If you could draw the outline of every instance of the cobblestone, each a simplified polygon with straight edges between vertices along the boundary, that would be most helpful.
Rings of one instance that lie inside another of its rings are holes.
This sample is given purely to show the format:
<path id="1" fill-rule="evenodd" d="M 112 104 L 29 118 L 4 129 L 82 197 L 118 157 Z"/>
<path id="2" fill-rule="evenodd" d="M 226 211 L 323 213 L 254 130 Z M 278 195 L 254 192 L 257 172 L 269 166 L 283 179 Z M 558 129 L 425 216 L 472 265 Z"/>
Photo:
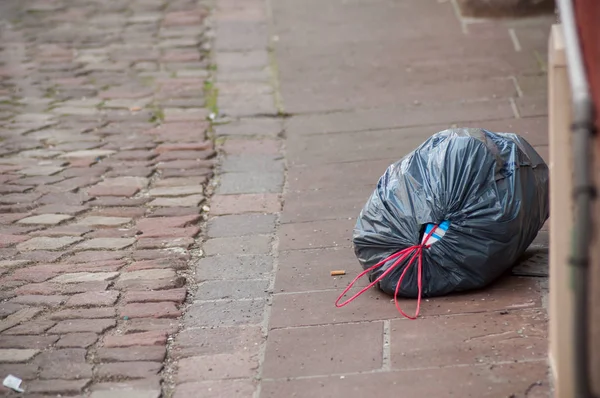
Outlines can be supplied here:
<path id="1" fill-rule="evenodd" d="M 19 251 L 46 250 L 56 250 L 63 249 L 75 243 L 79 242 L 84 239 L 77 237 L 70 237 L 66 236 L 64 237 L 55 238 L 49 237 L 39 237 L 33 238 L 25 242 L 21 243 L 16 246 Z"/>
<path id="2" fill-rule="evenodd" d="M 115 319 L 72 319 L 59 322 L 47 332 L 51 334 L 64 334 L 82 332 L 104 333 L 108 329 L 116 325 Z"/>
<path id="3" fill-rule="evenodd" d="M 143 384 L 137 388 L 128 386 L 131 383 L 119 383 L 118 385 L 106 390 L 97 390 L 92 392 L 89 398 L 159 398 L 161 393 L 159 382 L 155 388 L 150 387 L 146 384 Z M 144 379 L 143 382 L 147 383 L 149 379 Z M 101 383 L 97 386 L 100 386 L 107 383 Z M 161 379 L 157 377 L 158 380 Z"/>
<path id="4" fill-rule="evenodd" d="M 6 247 L 28 240 L 28 237 L 24 236 L 14 235 L 0 234 L 0 247 Z"/>
<path id="5" fill-rule="evenodd" d="M 142 291 L 134 291 L 125 293 L 123 300 L 124 303 L 137 303 L 160 302 L 173 302 L 181 304 L 185 299 L 186 295 L 186 291 L 185 287 L 180 289 L 176 289 L 157 291 L 150 291 L 146 292 Z"/>
<path id="6" fill-rule="evenodd" d="M 92 365 L 85 362 L 85 358 L 86 350 L 78 348 L 67 348 L 43 352 L 36 358 L 36 362 L 40 365 L 40 377 L 43 379 L 58 379 L 67 380 L 91 378 L 92 374 Z"/>
<path id="7" fill-rule="evenodd" d="M 98 339 L 98 334 L 94 333 L 87 333 L 72 333 L 63 335 L 57 343 L 56 341 L 56 347 L 63 348 L 86 348 L 90 346 L 95 343 Z"/>
<path id="8" fill-rule="evenodd" d="M 176 178 L 168 178 L 160 180 L 155 184 L 158 187 L 186 186 L 191 186 L 198 185 L 202 184 L 206 182 L 206 177 L 196 177 L 180 178 L 174 177 Z"/>
<path id="9" fill-rule="evenodd" d="M 14 324 L 9 324 L 7 328 L 3 333 L 7 335 L 32 335 L 45 333 L 49 329 L 57 323 L 52 321 L 37 320 L 39 321 L 24 322 L 23 324 L 16 326 Z"/>
<path id="10" fill-rule="evenodd" d="M 140 346 L 162 346 L 166 343 L 167 333 L 163 331 L 148 331 L 150 332 L 135 333 L 124 335 L 110 335 L 105 337 L 103 346 L 108 348 Z"/>
<path id="11" fill-rule="evenodd" d="M 197 186 L 184 186 L 176 187 L 178 186 L 160 188 L 156 188 L 149 191 L 148 194 L 155 197 L 173 197 L 191 195 L 199 194 L 202 195 L 203 193 L 203 187 L 199 185 Z M 159 201 L 154 203 L 160 203 Z"/>
<path id="12" fill-rule="evenodd" d="M 132 221 L 132 219 L 127 217 L 117 217 L 95 216 L 90 216 L 82 219 L 77 223 L 79 224 L 87 226 L 118 226 L 126 224 Z"/>
<path id="13" fill-rule="evenodd" d="M 135 271 L 149 269 L 171 268 L 176 269 L 185 269 L 187 266 L 186 262 L 179 259 L 161 258 L 157 259 L 137 261 L 128 266 L 128 271 Z"/>
<path id="14" fill-rule="evenodd" d="M 102 196 L 125 197 L 129 197 L 135 195 L 139 191 L 139 187 L 123 186 L 96 186 L 87 190 L 88 195 L 93 196 Z"/>
<path id="15" fill-rule="evenodd" d="M 59 339 L 55 336 L 0 336 L 0 348 L 8 348 L 31 349 L 37 349 L 42 350 L 46 348 L 55 343 Z"/>
<path id="16" fill-rule="evenodd" d="M 72 218 L 73 217 L 69 215 L 59 214 L 41 214 L 41 215 L 24 218 L 18 221 L 18 223 L 23 224 L 29 224 L 50 225 L 55 225 Z"/>
<path id="17" fill-rule="evenodd" d="M 7 363 L 12 363 L 25 362 L 31 359 L 40 352 L 40 350 L 34 349 L 0 349 L 0 362 Z"/>
<path id="18" fill-rule="evenodd" d="M 129 379 L 144 379 L 155 375 L 160 372 L 163 366 L 162 362 L 120 362 L 118 363 L 112 363 L 99 365 L 97 369 L 97 376 L 103 379 L 116 379 L 120 380 L 124 378 Z"/>
<path id="19" fill-rule="evenodd" d="M 137 333 L 151 331 L 161 331 L 170 334 L 174 334 L 178 329 L 179 324 L 177 320 L 173 319 L 163 318 L 159 319 L 155 318 L 140 318 L 136 319 L 128 320 L 123 326 L 123 333 Z"/>
<path id="20" fill-rule="evenodd" d="M 49 318 L 54 320 L 83 319 L 94 319 L 113 318 L 116 314 L 116 308 L 104 307 L 102 308 L 78 309 L 66 309 L 57 311 L 48 316 Z"/>
<path id="21" fill-rule="evenodd" d="M 51 296 L 39 295 L 22 295 L 14 298 L 9 302 L 20 304 L 35 306 L 40 306 L 51 307 L 58 306 L 65 302 L 67 298 L 64 296 L 55 295 Z"/>
<path id="22" fill-rule="evenodd" d="M 55 394 L 59 395 L 66 394 L 75 394 L 79 393 L 90 383 L 91 379 L 71 380 L 53 379 L 55 380 L 40 380 L 28 384 L 28 393 L 36 393 Z"/>
<path id="23" fill-rule="evenodd" d="M 127 248 L 135 243 L 135 238 L 94 238 L 86 241 L 76 246 L 75 250 L 117 250 Z"/>
<path id="24" fill-rule="evenodd" d="M 175 278 L 176 274 L 173 270 L 169 269 L 149 269 L 145 270 L 141 270 L 137 271 L 126 272 L 121 275 L 119 279 L 120 282 L 135 280 L 144 280 Z"/>
<path id="25" fill-rule="evenodd" d="M 52 280 L 52 282 L 59 283 L 69 283 L 92 282 L 97 282 L 101 281 L 112 280 L 120 274 L 117 272 L 99 272 L 95 273 L 85 272 L 76 273 L 64 274 L 57 277 Z"/>
<path id="26" fill-rule="evenodd" d="M 76 294 L 70 297 L 66 303 L 66 305 L 70 307 L 89 306 L 109 306 L 115 304 L 119 296 L 119 292 L 113 291 L 105 291 L 103 292 L 88 292 Z"/>
<path id="27" fill-rule="evenodd" d="M 98 348 L 96 357 L 100 361 L 112 362 L 135 361 L 149 361 L 162 362 L 166 355 L 166 348 L 163 346 L 136 346 L 138 347 L 116 348 Z"/>
<path id="28" fill-rule="evenodd" d="M 131 303 L 126 305 L 119 309 L 119 312 L 121 316 L 133 319 L 136 318 L 145 318 L 149 317 L 158 318 L 178 318 L 182 313 L 173 302 L 158 302 L 156 303 Z"/>
<path id="29" fill-rule="evenodd" d="M 200 205 L 205 199 L 203 195 L 188 195 L 190 196 L 173 197 L 175 198 L 167 197 L 163 197 L 155 199 L 150 203 L 150 206 L 161 207 L 196 207 Z"/>

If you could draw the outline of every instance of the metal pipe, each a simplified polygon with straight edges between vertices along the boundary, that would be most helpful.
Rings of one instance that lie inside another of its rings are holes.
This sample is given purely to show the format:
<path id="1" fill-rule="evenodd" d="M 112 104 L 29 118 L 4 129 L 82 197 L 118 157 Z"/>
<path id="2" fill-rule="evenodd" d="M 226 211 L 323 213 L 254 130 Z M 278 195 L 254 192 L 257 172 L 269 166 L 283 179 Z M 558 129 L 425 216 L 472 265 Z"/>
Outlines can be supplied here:
<path id="1" fill-rule="evenodd" d="M 575 217 L 571 248 L 572 284 L 574 291 L 574 365 L 576 398 L 592 398 L 589 373 L 588 290 L 588 273 L 590 261 L 589 250 L 591 242 L 591 207 L 595 194 L 595 188 L 590 174 L 591 164 L 590 150 L 594 132 L 594 110 L 582 55 L 573 7 L 572 0 L 557 0 L 562 24 L 572 101 L 572 119 L 574 175 L 573 194 L 575 205 Z"/>

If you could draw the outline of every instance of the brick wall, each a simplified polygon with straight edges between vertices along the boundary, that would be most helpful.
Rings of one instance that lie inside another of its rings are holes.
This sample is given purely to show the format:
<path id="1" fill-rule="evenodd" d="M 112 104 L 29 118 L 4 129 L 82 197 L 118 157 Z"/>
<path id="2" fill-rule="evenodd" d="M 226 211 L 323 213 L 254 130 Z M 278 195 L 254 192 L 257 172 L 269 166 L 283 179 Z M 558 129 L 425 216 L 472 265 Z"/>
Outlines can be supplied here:
<path id="1" fill-rule="evenodd" d="M 575 0 L 575 11 L 584 54 L 587 72 L 596 109 L 596 126 L 600 128 L 600 113 L 598 109 L 600 105 L 600 27 L 598 23 L 600 19 L 600 0 Z M 591 330 L 592 334 L 590 352 L 591 352 L 592 370 L 591 378 L 596 395 L 600 393 L 600 238 L 598 234 L 600 222 L 600 205 L 597 200 L 594 211 L 596 235 L 592 247 L 592 272 L 590 289 L 591 293 Z M 594 165 L 596 185 L 600 187 L 600 145 L 595 146 Z"/>
<path id="2" fill-rule="evenodd" d="M 596 106 L 597 120 L 597 124 L 600 128 L 600 112 L 597 110 L 600 105 L 600 27 L 597 22 L 600 21 L 600 2 L 597 0 L 575 0 L 575 9 L 578 26 L 589 80 L 591 85 L 592 93 Z"/>

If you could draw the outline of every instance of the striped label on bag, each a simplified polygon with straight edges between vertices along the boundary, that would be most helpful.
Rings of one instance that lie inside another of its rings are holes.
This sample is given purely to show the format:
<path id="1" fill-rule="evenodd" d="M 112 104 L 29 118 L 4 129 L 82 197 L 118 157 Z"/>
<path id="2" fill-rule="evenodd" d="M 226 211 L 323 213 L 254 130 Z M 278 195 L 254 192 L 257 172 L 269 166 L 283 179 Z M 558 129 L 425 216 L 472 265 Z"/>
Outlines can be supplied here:
<path id="1" fill-rule="evenodd" d="M 427 224 L 422 240 L 421 244 L 429 246 L 443 238 L 450 225 L 450 221 L 444 221 L 438 225 L 434 224 Z M 434 227 L 435 229 L 432 235 L 428 236 Z M 425 242 L 426 238 L 428 242 Z M 429 238 L 428 240 L 427 237 L 429 236 Z"/>

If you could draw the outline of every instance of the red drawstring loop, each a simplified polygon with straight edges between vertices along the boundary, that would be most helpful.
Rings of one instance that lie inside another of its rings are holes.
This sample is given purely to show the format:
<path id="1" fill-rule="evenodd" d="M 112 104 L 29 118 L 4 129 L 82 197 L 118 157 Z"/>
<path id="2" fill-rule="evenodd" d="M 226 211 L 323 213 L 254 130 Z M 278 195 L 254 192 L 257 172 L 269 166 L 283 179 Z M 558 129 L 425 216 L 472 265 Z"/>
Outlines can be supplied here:
<path id="1" fill-rule="evenodd" d="M 394 302 L 397 309 L 404 317 L 413 320 L 417 319 L 419 314 L 422 296 L 422 257 L 423 249 L 429 246 L 426 244 L 437 228 L 436 224 L 423 240 L 424 244 L 415 245 L 395 253 L 389 256 L 383 260 L 360 273 L 344 290 L 335 302 L 336 307 L 340 308 L 350 303 L 380 281 L 391 272 L 411 254 L 413 254 L 402 273 L 397 283 L 394 295 Z M 401 284 L 407 272 L 414 262 L 418 256 L 417 266 L 418 278 L 418 294 L 416 311 L 414 316 L 407 315 L 400 307 L 397 297 Z M 389 268 L 382 273 L 379 277 L 350 298 L 340 304 L 340 301 L 359 279 L 370 272 L 382 266 L 393 259 L 397 259 Z"/>
<path id="2" fill-rule="evenodd" d="M 413 247 L 410 247 L 394 254 L 388 257 L 380 262 L 369 268 L 360 273 L 346 288 L 338 298 L 335 303 L 338 308 L 340 308 L 348 304 L 366 291 L 373 286 L 394 269 L 397 264 L 405 259 L 414 249 Z M 379 277 L 349 299 L 339 305 L 339 302 L 342 298 L 352 287 L 358 280 L 366 274 L 375 269 L 383 265 L 387 262 L 402 255 L 402 257 L 398 260 Z"/>

